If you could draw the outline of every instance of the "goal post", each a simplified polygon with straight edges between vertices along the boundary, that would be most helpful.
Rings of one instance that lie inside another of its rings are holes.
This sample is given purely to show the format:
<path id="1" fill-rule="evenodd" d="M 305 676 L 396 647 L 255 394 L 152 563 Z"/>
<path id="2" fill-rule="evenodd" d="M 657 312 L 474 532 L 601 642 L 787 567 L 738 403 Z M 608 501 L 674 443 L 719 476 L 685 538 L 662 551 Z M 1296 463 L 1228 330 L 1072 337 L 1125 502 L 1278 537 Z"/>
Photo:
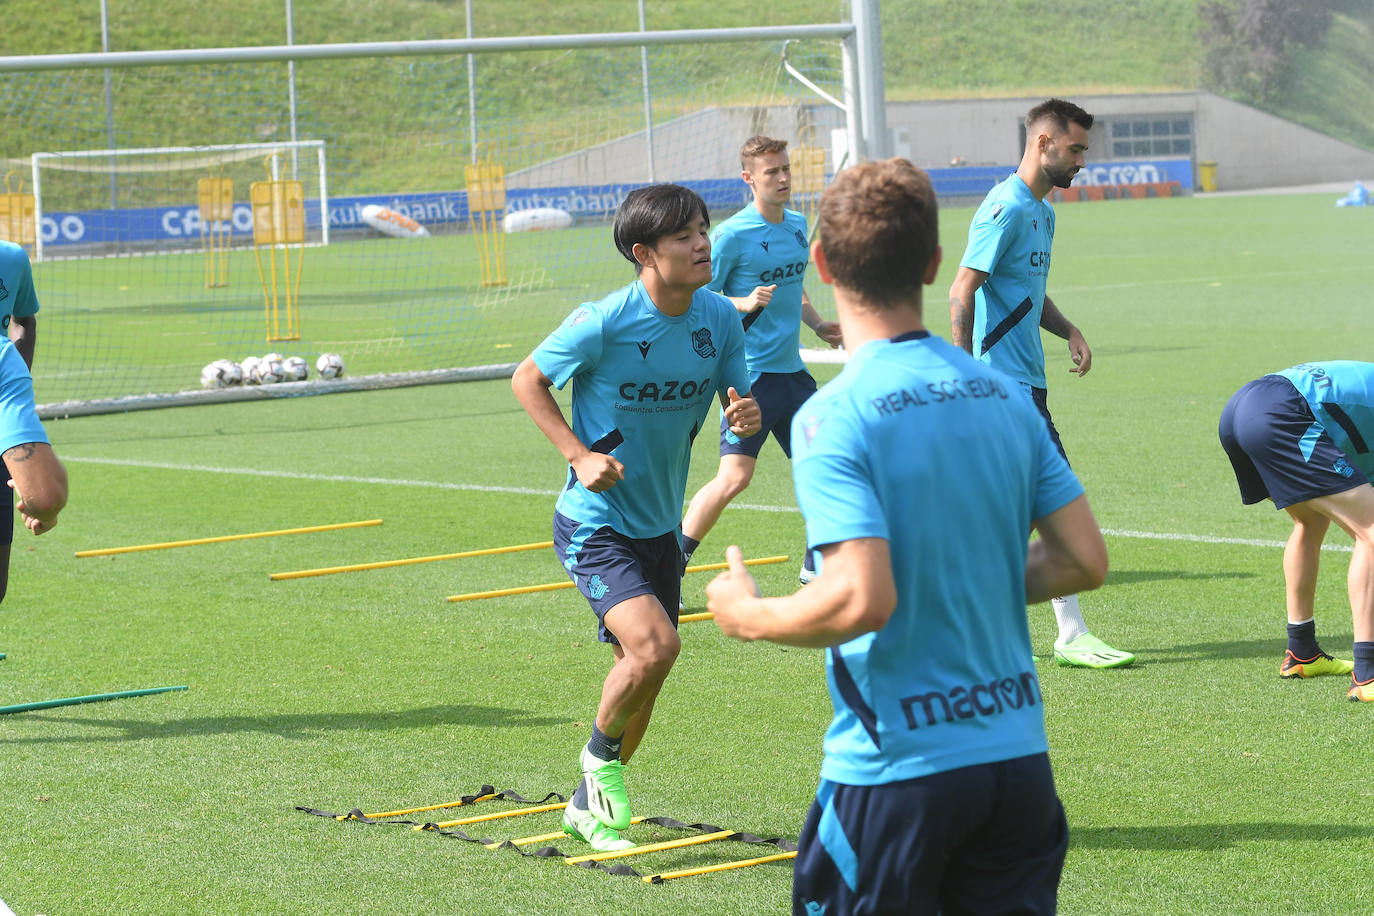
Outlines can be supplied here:
<path id="1" fill-rule="evenodd" d="M 854 26 L 843 25 L 65 56 L 66 70 L 47 60 L 19 64 L 0 57 L 0 112 L 23 129 L 0 138 L 0 158 L 31 162 L 40 248 L 34 252 L 44 342 L 34 362 L 36 394 L 50 416 L 66 413 L 74 402 L 108 402 L 130 410 L 128 398 L 147 397 L 159 404 L 199 386 L 201 367 L 219 358 L 239 360 L 275 349 L 313 364 L 316 354 L 340 353 L 353 383 L 372 377 L 481 377 L 509 369 L 578 304 L 603 295 L 635 278 L 608 235 L 615 210 L 629 191 L 653 180 L 689 185 L 705 199 L 717 222 L 749 203 L 737 151 L 746 138 L 759 132 L 788 140 L 807 187 L 792 206 L 808 211 L 819 190 L 865 140 L 858 133 Z M 250 187 L 256 181 L 301 180 L 306 216 L 303 267 L 280 264 L 276 313 L 286 333 L 270 331 L 272 263 L 265 256 L 297 243 L 283 238 L 255 243 Z M 234 198 L 223 270 L 202 232 L 214 206 L 201 207 L 201 181 L 225 181 Z M 116 125 L 116 149 L 84 149 L 71 141 L 104 137 L 105 113 L 97 63 L 110 64 L 117 110 L 147 114 Z M 297 142 L 279 139 L 288 129 L 283 102 L 292 59 L 302 136 L 329 138 Z M 480 56 L 480 92 L 467 97 L 467 53 Z M 833 315 L 830 293 L 815 280 L 807 282 L 813 304 Z M 270 316 L 267 337 L 288 338 L 281 347 L 264 340 L 264 311 Z M 51 119 L 22 119 L 21 111 L 53 111 Z"/>

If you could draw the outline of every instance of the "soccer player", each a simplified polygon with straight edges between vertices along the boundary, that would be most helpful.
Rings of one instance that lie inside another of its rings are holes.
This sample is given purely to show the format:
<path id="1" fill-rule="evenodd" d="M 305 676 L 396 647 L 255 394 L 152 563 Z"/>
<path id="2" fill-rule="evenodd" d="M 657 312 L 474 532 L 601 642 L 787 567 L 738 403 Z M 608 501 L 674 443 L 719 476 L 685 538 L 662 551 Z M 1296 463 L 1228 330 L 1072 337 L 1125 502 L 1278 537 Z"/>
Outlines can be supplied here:
<path id="1" fill-rule="evenodd" d="M 1056 214 L 1045 199 L 1054 187 L 1068 188 L 1075 173 L 1082 168 L 1093 116 L 1069 101 L 1050 99 L 1033 107 L 1026 117 L 1026 146 L 1018 170 L 990 191 L 973 218 L 964 255 L 950 290 L 951 342 L 1013 378 L 1034 400 L 1061 455 L 1064 449 L 1048 408 L 1044 357 L 1040 329 L 1066 340 L 1073 365 L 1069 371 L 1081 377 L 1091 369 L 1092 353 L 1079 329 L 1066 319 L 1046 292 Z M 1051 601 L 1059 628 L 1053 654 L 1059 665 L 1095 668 L 1123 667 L 1134 662 L 1134 654 L 1113 648 L 1089 632 L 1075 594 L 1067 594 Z"/>
<path id="2" fill-rule="evenodd" d="M 65 471 L 53 453 L 35 410 L 31 371 L 36 335 L 36 313 L 39 309 L 28 255 L 21 246 L 0 240 L 0 326 L 5 329 L 7 340 L 0 343 L 0 455 L 3 459 L 3 479 L 20 494 L 19 511 L 26 527 L 38 535 L 55 525 L 57 514 L 66 503 L 67 485 Z M 0 601 L 7 592 L 9 563 L 14 531 L 14 513 L 0 513 Z"/>
<path id="3" fill-rule="evenodd" d="M 753 202 L 715 228 L 712 249 L 712 279 L 708 288 L 722 292 L 739 309 L 746 332 L 745 343 L 753 395 L 762 413 L 762 434 L 747 438 L 736 436 L 722 418 L 720 433 L 720 461 L 716 475 L 693 496 L 682 522 L 684 552 L 688 560 L 719 518 L 727 504 L 749 486 L 763 444 L 771 432 L 786 456 L 791 457 L 791 422 L 796 410 L 816 391 L 816 384 L 799 356 L 800 328 L 803 323 L 834 348 L 842 342 L 838 323 L 821 319 L 802 286 L 809 256 L 805 216 L 786 207 L 791 195 L 791 172 L 786 140 L 754 135 L 740 149 L 742 178 L 753 194 Z M 805 552 L 800 578 L 804 584 L 815 575 L 811 555 Z"/>
<path id="4" fill-rule="evenodd" d="M 730 568 L 707 586 L 708 606 L 726 635 L 824 649 L 834 716 L 824 739 L 820 785 L 801 834 L 793 888 L 793 913 L 1053 913 L 1068 839 L 1067 823 L 1053 783 L 1025 604 L 1102 583 L 1107 568 L 1106 546 L 1079 485 L 1033 405 L 1008 378 L 924 329 L 921 287 L 934 281 L 940 260 L 936 200 L 927 175 L 903 159 L 860 164 L 841 173 L 823 194 L 813 260 L 819 278 L 834 285 L 840 324 L 852 356 L 844 370 L 802 407 L 793 423 L 794 481 L 810 547 L 820 553 L 820 576 L 791 596 L 761 598 L 736 546 L 727 549 Z M 1042 535 L 1026 546 L 1032 527 Z"/>
<path id="5" fill-rule="evenodd" d="M 1353 682 L 1346 695 L 1353 701 L 1374 702 L 1374 486 L 1374 362 L 1328 361 L 1301 364 L 1248 382 L 1232 396 L 1220 416 L 1219 437 L 1234 469 L 1244 505 L 1268 499 L 1291 516 L 1294 525 L 1284 551 L 1288 645 L 1278 673 L 1287 679 L 1352 673 Z M 1332 520 L 1355 540 L 1348 572 L 1348 592 L 1354 632 L 1354 661 L 1335 659 L 1321 650 L 1315 636 L 1314 601 L 1321 546 Z"/>
<path id="6" fill-rule="evenodd" d="M 679 185 L 661 184 L 632 190 L 616 212 L 613 237 L 620 252 L 635 265 L 638 280 L 597 302 L 581 305 L 516 368 L 512 383 L 516 398 L 570 465 L 554 518 L 554 544 L 561 561 L 599 620 L 598 637 L 612 646 L 613 664 L 604 684 L 590 739 L 580 756 L 581 778 L 562 819 L 565 831 L 604 852 L 633 846 L 618 833 L 630 824 L 631 814 L 622 770 L 643 738 L 656 697 L 681 649 L 677 628 L 683 559 L 678 530 L 692 443 L 717 396 L 721 397 L 731 432 L 744 437 L 759 431 L 759 409 L 750 396 L 741 322 L 728 301 L 704 287 L 711 277 L 709 217 L 698 194 Z M 571 428 L 549 389 L 572 383 Z"/>

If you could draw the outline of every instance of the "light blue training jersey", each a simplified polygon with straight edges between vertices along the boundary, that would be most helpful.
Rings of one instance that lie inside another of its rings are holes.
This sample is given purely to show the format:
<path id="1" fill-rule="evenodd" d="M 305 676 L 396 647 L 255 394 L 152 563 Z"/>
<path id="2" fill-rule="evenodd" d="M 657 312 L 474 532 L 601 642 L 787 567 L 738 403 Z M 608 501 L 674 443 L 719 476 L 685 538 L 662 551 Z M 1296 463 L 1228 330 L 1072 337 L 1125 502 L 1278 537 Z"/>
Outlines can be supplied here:
<path id="1" fill-rule="evenodd" d="M 655 306 L 641 283 L 637 281 L 599 301 L 578 306 L 531 354 L 536 365 L 560 390 L 572 380 L 572 430 L 591 450 L 612 455 L 624 465 L 624 479 L 600 494 L 585 489 L 569 466 L 567 485 L 556 503 L 559 514 L 593 528 L 608 526 L 629 538 L 654 538 L 677 529 L 681 518 L 692 443 L 717 394 L 723 395 L 733 386 L 741 396 L 751 391 L 738 312 L 722 296 L 705 289 L 696 290 L 687 313 L 670 318 Z"/>
<path id="2" fill-rule="evenodd" d="M 1017 380 L 1039 388 L 1046 388 L 1044 351 L 1039 330 L 1051 257 L 1055 215 L 1050 204 L 1037 200 L 1023 180 L 1014 173 L 990 191 L 975 214 L 968 233 L 968 243 L 960 265 L 989 274 L 975 295 L 976 305 L 972 339 L 973 355 Z"/>
<path id="3" fill-rule="evenodd" d="M 1272 374 L 1288 379 L 1308 403 L 1316 420 L 1302 440 L 1304 460 L 1310 460 L 1316 439 L 1323 430 L 1368 480 L 1374 481 L 1374 363 L 1351 361 L 1324 361 L 1301 364 Z"/>
<path id="4" fill-rule="evenodd" d="M 39 306 L 34 287 L 29 257 L 23 247 L 7 241 L 0 241 L 0 316 L 0 331 L 7 330 L 11 317 L 29 317 L 37 313 Z"/>
<path id="5" fill-rule="evenodd" d="M 757 287 L 777 284 L 767 307 L 741 316 L 746 326 L 746 354 L 751 376 L 756 380 L 761 373 L 790 373 L 802 370 L 804 365 L 799 354 L 803 282 L 809 259 L 806 218 L 796 211 L 785 210 L 782 223 L 769 223 L 752 203 L 717 226 L 712 233 L 712 280 L 707 287 L 731 297 L 746 297 Z"/>
<path id="6" fill-rule="evenodd" d="M 0 455 L 15 446 L 33 442 L 48 443 L 48 438 L 36 412 L 32 381 L 28 368 L 18 350 L 8 338 L 0 337 Z"/>
<path id="7" fill-rule="evenodd" d="M 850 359 L 843 372 L 802 406 L 793 423 L 793 471 L 810 548 L 863 537 L 887 540 L 899 601 L 884 628 L 827 649 L 827 679 L 835 714 L 824 739 L 821 778 L 848 785 L 876 785 L 1047 751 L 1040 691 L 1030 646 L 1024 582 L 1030 524 L 1078 498 L 1083 489 L 1052 443 L 1042 417 L 1014 381 L 943 340 L 923 334 L 865 343 Z"/>

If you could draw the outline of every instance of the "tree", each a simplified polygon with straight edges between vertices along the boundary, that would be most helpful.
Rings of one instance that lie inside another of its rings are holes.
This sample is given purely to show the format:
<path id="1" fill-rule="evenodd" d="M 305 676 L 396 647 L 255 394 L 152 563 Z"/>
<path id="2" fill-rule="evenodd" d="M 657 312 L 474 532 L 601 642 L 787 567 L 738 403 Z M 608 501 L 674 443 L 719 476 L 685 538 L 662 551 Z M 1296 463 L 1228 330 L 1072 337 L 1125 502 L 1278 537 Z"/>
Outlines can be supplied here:
<path id="1" fill-rule="evenodd" d="M 1298 47 L 1317 48 L 1324 44 L 1335 11 L 1344 5 L 1341 0 L 1201 0 L 1197 7 L 1202 26 L 1199 36 L 1204 48 L 1204 72 L 1210 88 L 1261 102 L 1267 101 L 1286 76 Z"/>

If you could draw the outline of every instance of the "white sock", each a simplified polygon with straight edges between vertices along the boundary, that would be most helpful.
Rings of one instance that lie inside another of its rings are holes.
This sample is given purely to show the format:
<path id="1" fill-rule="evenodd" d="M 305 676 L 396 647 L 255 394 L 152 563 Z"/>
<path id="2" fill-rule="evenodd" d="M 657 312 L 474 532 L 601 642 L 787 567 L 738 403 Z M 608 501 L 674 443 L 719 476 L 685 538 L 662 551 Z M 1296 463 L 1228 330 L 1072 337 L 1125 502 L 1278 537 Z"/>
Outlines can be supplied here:
<path id="1" fill-rule="evenodd" d="M 1056 645 L 1063 645 L 1089 632 L 1081 612 L 1076 594 L 1051 599 L 1058 626 L 1058 637 L 1056 641 Z"/>

